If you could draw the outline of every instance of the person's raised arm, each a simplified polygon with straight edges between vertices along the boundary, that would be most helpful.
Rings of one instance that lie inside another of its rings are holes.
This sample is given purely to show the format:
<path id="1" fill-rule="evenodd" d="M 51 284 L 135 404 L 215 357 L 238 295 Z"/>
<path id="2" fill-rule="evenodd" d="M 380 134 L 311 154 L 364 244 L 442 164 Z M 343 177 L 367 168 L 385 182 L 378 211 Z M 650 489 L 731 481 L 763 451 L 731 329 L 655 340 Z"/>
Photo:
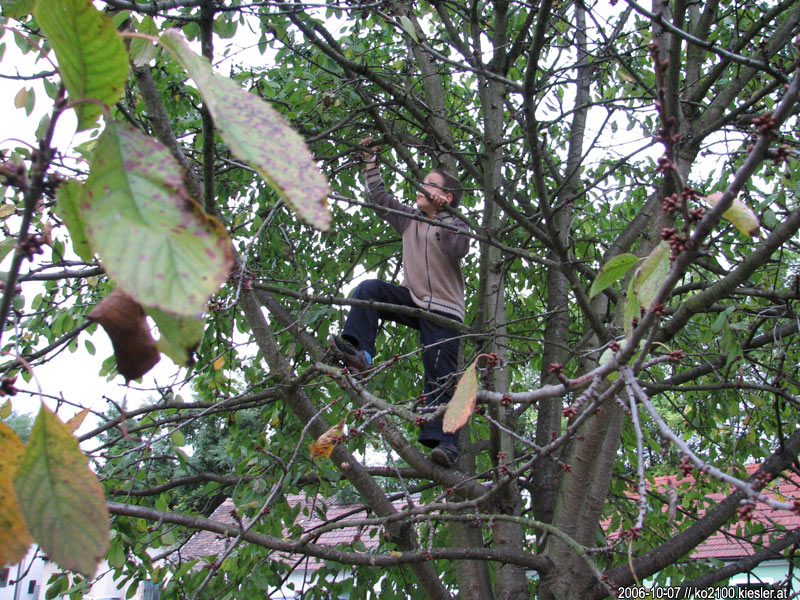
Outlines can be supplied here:
<path id="1" fill-rule="evenodd" d="M 387 192 L 378 166 L 377 157 L 381 146 L 375 145 L 372 137 L 366 137 L 358 143 L 364 149 L 358 154 L 365 166 L 365 182 L 368 200 L 372 203 L 382 207 L 410 214 L 415 213 L 414 209 L 404 205 Z M 397 231 L 402 234 L 408 224 L 408 218 L 392 213 L 386 213 L 377 209 L 379 216 L 385 220 Z"/>

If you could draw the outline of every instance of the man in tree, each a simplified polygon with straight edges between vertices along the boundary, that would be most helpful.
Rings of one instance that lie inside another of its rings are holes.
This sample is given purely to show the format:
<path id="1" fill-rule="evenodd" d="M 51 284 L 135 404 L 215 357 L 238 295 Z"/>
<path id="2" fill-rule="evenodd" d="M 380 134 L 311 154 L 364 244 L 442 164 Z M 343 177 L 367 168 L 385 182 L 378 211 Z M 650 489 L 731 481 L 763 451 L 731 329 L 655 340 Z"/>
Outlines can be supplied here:
<path id="1" fill-rule="evenodd" d="M 372 146 L 373 139 L 369 137 L 361 141 L 368 199 L 374 204 L 379 215 L 402 236 L 404 282 L 399 286 L 375 279 L 361 282 L 352 294 L 353 298 L 418 308 L 461 322 L 464 318 L 464 281 L 459 262 L 468 252 L 469 238 L 457 231 L 466 229 L 465 223 L 444 209 L 446 204 L 456 208 L 464 195 L 459 179 L 444 170 L 434 169 L 426 175 L 416 194 L 417 209 L 406 206 L 386 191 L 376 159 L 380 147 Z M 341 336 L 334 336 L 332 340 L 350 370 L 362 372 L 370 367 L 374 355 L 379 319 L 389 319 L 420 331 L 425 380 L 424 386 L 425 406 L 429 411 L 450 400 L 455 387 L 454 374 L 457 369 L 459 344 L 457 331 L 425 319 L 385 310 L 353 307 L 349 313 Z M 420 431 L 419 442 L 432 448 L 431 459 L 443 466 L 454 467 L 458 459 L 457 434 L 443 432 L 441 419 L 425 422 Z M 395 211 L 391 213 L 382 211 L 380 206 Z"/>

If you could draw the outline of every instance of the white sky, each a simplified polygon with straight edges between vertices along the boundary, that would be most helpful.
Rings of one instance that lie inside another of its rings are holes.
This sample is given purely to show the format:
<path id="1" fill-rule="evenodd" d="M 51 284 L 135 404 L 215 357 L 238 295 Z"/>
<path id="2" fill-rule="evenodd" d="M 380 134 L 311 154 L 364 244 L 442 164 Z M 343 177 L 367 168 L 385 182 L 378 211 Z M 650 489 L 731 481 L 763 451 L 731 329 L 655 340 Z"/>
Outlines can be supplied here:
<path id="1" fill-rule="evenodd" d="M 50 363 L 34 368 L 35 379 L 27 383 L 19 377 L 15 387 L 32 393 L 21 393 L 11 398 L 13 409 L 19 412 L 37 413 L 40 405 L 39 391 L 46 396 L 62 397 L 68 401 L 99 411 L 105 411 L 109 404 L 102 396 L 107 396 L 122 404 L 135 406 L 150 396 L 157 397 L 156 389 L 159 384 L 165 386 L 173 382 L 179 369 L 164 354 L 156 367 L 143 377 L 141 384 L 133 383 L 130 388 L 125 386 L 123 377 L 118 375 L 110 381 L 98 375 L 103 361 L 113 353 L 110 341 L 101 327 L 92 335 L 82 331 L 78 339 L 78 352 L 63 351 Z M 52 104 L 39 80 L 23 81 L 0 78 L 0 112 L 3 116 L 0 137 L 0 149 L 7 152 L 21 145 L 17 140 L 32 144 L 36 141 L 35 130 L 42 116 L 50 112 Z M 0 44 L 5 43 L 5 52 L 0 63 L 0 75 L 27 75 L 53 69 L 47 61 L 39 61 L 33 65 L 31 56 L 23 56 L 16 47 L 11 33 L 7 32 L 0 39 Z M 75 135 L 77 122 L 73 111 L 66 111 L 57 124 L 53 146 L 63 153 L 89 138 L 86 134 Z M 15 96 L 23 88 L 33 87 L 36 95 L 36 103 L 31 116 L 27 115 L 24 108 L 15 108 Z M 40 292 L 40 284 L 32 282 L 23 284 L 23 294 L 28 304 Z M 81 409 L 64 405 L 58 414 L 62 420 L 66 420 Z M 95 346 L 96 352 L 93 356 L 85 350 L 84 342 L 87 338 Z M 60 228 L 53 235 L 65 242 L 66 229 Z M 89 430 L 95 422 L 88 418 L 81 430 Z M 47 405 L 54 410 L 56 402 L 49 398 L 43 398 Z M 0 270 L 8 270 L 10 257 L 0 265 Z M 27 270 L 29 263 L 23 263 L 22 273 Z M 9 229 L 14 233 L 16 225 L 12 222 Z M 184 398 L 189 398 L 188 392 L 184 389 Z"/>

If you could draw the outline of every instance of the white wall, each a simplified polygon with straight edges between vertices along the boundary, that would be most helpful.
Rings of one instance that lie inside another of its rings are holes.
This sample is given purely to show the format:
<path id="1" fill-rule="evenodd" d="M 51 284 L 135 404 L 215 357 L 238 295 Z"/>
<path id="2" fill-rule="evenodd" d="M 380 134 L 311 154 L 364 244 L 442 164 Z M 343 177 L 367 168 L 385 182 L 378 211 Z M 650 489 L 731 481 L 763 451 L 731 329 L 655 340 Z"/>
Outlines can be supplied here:
<path id="1" fill-rule="evenodd" d="M 0 588 L 0 600 L 37 600 L 44 599 L 43 585 L 44 581 L 44 569 L 45 563 L 41 554 L 37 552 L 38 547 L 33 545 L 22 562 L 17 565 L 8 567 L 8 584 Z M 24 577 L 17 583 L 9 583 L 17 580 L 20 576 Z"/>
<path id="2" fill-rule="evenodd" d="M 0 586 L 0 600 L 44 600 L 48 581 L 52 575 L 62 570 L 54 563 L 44 561 L 41 552 L 37 552 L 37 546 L 33 545 L 24 560 L 18 565 L 8 567 L 8 581 L 14 581 L 28 569 L 26 574 L 18 584 L 9 584 L 5 586 Z M 96 574 L 97 578 L 91 589 L 89 594 L 84 596 L 84 600 L 125 599 L 127 587 L 119 589 L 113 580 L 113 573 L 104 560 L 100 565 Z M 143 592 L 141 586 L 131 600 L 142 600 Z"/>

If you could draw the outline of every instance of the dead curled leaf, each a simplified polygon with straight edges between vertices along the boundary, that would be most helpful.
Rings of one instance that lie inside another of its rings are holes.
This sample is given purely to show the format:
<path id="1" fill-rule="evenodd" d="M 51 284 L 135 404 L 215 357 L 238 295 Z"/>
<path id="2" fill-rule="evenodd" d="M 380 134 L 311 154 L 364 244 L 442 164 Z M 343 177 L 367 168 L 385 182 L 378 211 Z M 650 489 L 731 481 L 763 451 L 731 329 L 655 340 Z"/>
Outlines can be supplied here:
<path id="1" fill-rule="evenodd" d="M 466 424 L 475 409 L 476 399 L 478 388 L 478 380 L 476 370 L 476 360 L 466 369 L 459 381 L 453 396 L 449 402 L 443 418 L 443 431 L 446 433 L 453 433 L 457 431 Z"/>
<path id="2" fill-rule="evenodd" d="M 314 444 L 309 445 L 309 449 L 311 454 L 311 458 L 329 458 L 336 445 L 340 442 L 344 432 L 345 420 L 343 420 L 330 428 L 319 437 Z"/>
<path id="3" fill-rule="evenodd" d="M 152 336 L 141 305 L 119 288 L 116 288 L 89 313 L 88 318 L 102 326 L 111 340 L 117 363 L 117 368 L 127 381 L 139 378 L 149 371 L 160 359 L 160 354 Z"/>
<path id="4" fill-rule="evenodd" d="M 79 429 L 86 417 L 89 413 L 89 409 L 85 408 L 68 420 L 65 424 L 66 428 L 74 435 L 78 429 Z"/>

